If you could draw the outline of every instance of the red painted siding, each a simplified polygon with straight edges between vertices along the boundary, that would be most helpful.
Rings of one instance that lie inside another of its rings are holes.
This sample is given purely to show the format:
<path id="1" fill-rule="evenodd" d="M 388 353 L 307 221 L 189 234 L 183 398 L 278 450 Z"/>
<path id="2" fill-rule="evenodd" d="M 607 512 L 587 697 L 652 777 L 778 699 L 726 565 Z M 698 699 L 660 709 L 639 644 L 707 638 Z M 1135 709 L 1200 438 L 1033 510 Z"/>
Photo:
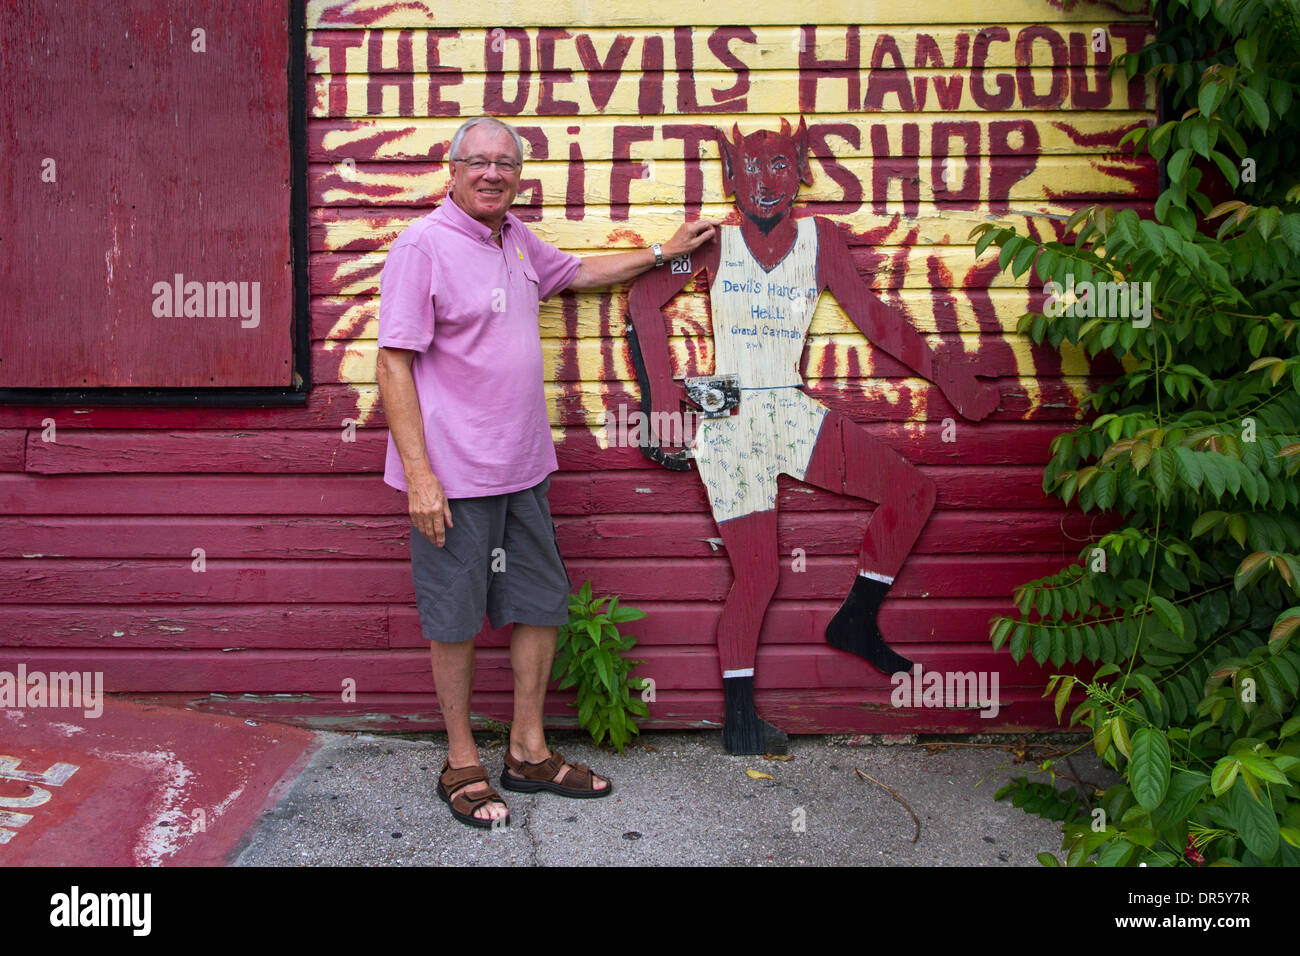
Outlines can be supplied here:
<path id="1" fill-rule="evenodd" d="M 315 0 L 308 9 L 312 390 L 305 405 L 285 409 L 0 406 L 0 667 L 103 669 L 106 688 L 148 700 L 334 728 L 415 729 L 439 726 L 428 660 L 413 606 L 404 497 L 381 483 L 386 428 L 373 377 L 379 274 L 390 242 L 440 194 L 446 140 L 461 118 L 454 112 L 413 113 L 435 88 L 466 115 L 479 112 L 493 83 L 511 89 L 516 78 L 483 69 L 485 26 L 454 26 L 459 9 L 444 3 L 437 30 L 419 9 Z M 845 217 L 858 270 L 937 341 L 969 343 L 1003 395 L 1000 410 L 980 425 L 965 424 L 937 389 L 846 330 L 814 330 L 801 368 L 812 394 L 889 442 L 937 485 L 937 506 L 880 614 L 881 629 L 899 649 L 928 668 L 996 673 L 1003 707 L 992 721 L 971 710 L 893 708 L 889 680 L 862 661 L 826 646 L 822 634 L 850 584 L 869 505 L 781 479 L 779 549 L 806 548 L 806 571 L 783 561 L 775 600 L 763 624 L 755 674 L 760 711 L 789 731 L 925 732 L 1054 727 L 1050 703 L 1040 699 L 1044 671 L 988 649 L 987 618 L 1007 610 L 1013 586 L 1059 567 L 1107 525 L 1062 509 L 1040 489 L 1050 440 L 1077 418 L 1080 389 L 1114 370 L 1016 340 L 1013 317 L 1036 302 L 965 244 L 970 226 L 994 213 L 1041 230 L 1060 227 L 1025 212 L 1065 213 L 1102 196 L 1144 209 L 1155 193 L 1155 169 L 1113 153 L 1119 129 L 1149 119 L 1142 90 L 1117 90 L 1089 109 L 1036 109 L 1022 101 L 975 114 L 984 126 L 1031 118 L 1044 143 L 1035 155 L 981 133 L 984 191 L 1006 189 L 1001 209 L 933 199 L 934 157 L 914 157 L 929 199 L 909 212 L 906 156 L 877 210 L 873 198 L 872 123 L 897 147 L 915 121 L 930 148 L 935 121 L 956 120 L 932 101 L 914 113 L 834 114 L 853 74 L 868 87 L 868 44 L 859 70 L 824 75 L 805 104 L 803 78 L 771 77 L 797 91 L 784 114 L 858 126 L 858 144 L 826 132 L 814 179 L 846 188 L 808 200 L 809 211 Z M 540 316 L 559 469 L 549 496 L 571 577 L 650 612 L 630 627 L 657 693 L 648 727 L 717 726 L 722 717 L 715 633 L 731 574 L 698 477 L 653 469 L 635 448 L 601 447 L 600 416 L 640 404 L 623 329 L 626 289 L 547 302 Z M 623 89 L 654 89 L 656 35 L 674 51 L 674 27 L 644 27 L 642 9 L 623 87 L 613 68 L 574 73 L 574 86 L 602 102 L 597 116 L 523 114 L 537 185 L 520 193 L 544 238 L 580 253 L 667 237 L 679 216 L 636 204 L 614 174 L 632 160 L 569 159 L 568 146 L 706 108 L 668 96 L 667 108 Z M 669 309 L 675 375 L 709 367 L 707 298 L 693 285 Z M 510 682 L 505 633 L 484 633 L 474 713 L 507 720 Z M 708 197 L 717 151 L 692 165 L 659 154 L 666 194 L 694 209 L 725 214 L 721 200 Z M 1109 8 L 1083 4 L 1061 34 L 1100 23 L 1140 41 L 1141 23 L 1112 22 Z M 757 110 L 729 101 L 707 109 L 753 128 L 778 120 Z M 988 68 L 1016 78 L 1028 69 L 1008 43 L 994 46 Z M 1039 68 L 1029 79 L 1045 91 L 1094 61 Z M 554 694 L 547 707 L 553 725 L 572 724 L 569 694 Z M 958 24 L 940 29 L 945 46 L 979 29 Z M 103 287 L 87 282 L 76 294 L 102 304 Z M 944 441 L 944 419 L 956 418 L 962 440 Z M 913 40 L 914 23 L 877 28 Z M 256 228 L 284 227 L 287 206 Z M 341 699 L 346 679 L 357 681 L 356 702 Z M 225 108 L 211 110 L 215 127 L 229 129 Z M 604 29 L 597 48 L 608 52 L 616 34 Z M 858 27 L 818 27 L 824 37 Z M 1043 3 L 1047 23 L 1064 15 Z"/>

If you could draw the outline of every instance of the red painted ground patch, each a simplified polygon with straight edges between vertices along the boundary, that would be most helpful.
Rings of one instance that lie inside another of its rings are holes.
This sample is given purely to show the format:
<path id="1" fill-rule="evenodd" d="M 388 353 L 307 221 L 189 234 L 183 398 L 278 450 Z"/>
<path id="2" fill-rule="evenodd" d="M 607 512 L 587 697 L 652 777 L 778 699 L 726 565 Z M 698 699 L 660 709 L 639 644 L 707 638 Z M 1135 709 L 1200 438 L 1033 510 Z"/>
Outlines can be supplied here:
<path id="1" fill-rule="evenodd" d="M 88 719 L 79 709 L 0 710 L 0 865 L 89 866 L 223 865 L 263 808 L 274 798 L 276 784 L 304 763 L 314 738 L 310 731 L 278 724 L 250 725 L 243 720 L 164 707 L 142 706 L 106 697 L 102 715 Z"/>

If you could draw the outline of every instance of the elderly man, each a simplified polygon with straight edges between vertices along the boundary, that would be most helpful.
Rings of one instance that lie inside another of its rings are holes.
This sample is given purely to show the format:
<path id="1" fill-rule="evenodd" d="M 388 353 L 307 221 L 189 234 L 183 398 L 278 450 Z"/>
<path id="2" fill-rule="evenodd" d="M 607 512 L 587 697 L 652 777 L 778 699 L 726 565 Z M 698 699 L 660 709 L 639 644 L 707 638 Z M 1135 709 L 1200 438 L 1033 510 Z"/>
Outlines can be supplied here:
<path id="1" fill-rule="evenodd" d="M 470 731 L 469 708 L 474 672 L 473 640 L 486 613 L 493 628 L 513 623 L 510 654 L 514 678 L 514 715 L 501 786 L 517 792 L 549 791 L 576 798 L 607 797 L 613 787 L 584 765 L 571 766 L 544 741 L 543 707 L 560 625 L 567 621 L 570 583 L 556 544 L 547 499 L 549 476 L 557 467 L 544 396 L 538 302 L 563 290 L 598 288 L 625 281 L 671 258 L 688 254 L 715 235 L 714 223 L 686 223 L 666 242 L 633 252 L 578 258 L 541 241 L 509 210 L 516 196 L 523 158 L 521 138 L 509 125 L 483 116 L 463 123 L 450 144 L 451 181 L 447 200 L 405 230 L 391 247 L 381 278 L 378 380 L 390 430 L 384 482 L 408 493 L 413 578 L 423 635 L 430 643 L 433 678 L 448 734 L 448 754 L 436 789 L 457 820 L 476 827 L 508 825 L 508 808 L 489 784 Z"/>

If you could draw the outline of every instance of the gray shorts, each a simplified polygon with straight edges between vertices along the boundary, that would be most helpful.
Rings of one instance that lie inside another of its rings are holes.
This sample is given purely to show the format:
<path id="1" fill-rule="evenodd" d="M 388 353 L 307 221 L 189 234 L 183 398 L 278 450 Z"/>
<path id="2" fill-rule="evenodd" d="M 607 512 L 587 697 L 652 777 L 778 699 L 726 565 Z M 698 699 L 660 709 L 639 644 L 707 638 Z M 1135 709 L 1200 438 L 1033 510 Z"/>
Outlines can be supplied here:
<path id="1" fill-rule="evenodd" d="M 547 497 L 549 477 L 532 488 L 501 495 L 448 500 L 453 525 L 445 529 L 445 546 L 438 547 L 412 525 L 410 539 L 413 581 L 423 636 L 429 641 L 462 642 L 472 639 L 482 628 L 485 613 L 493 629 L 512 622 L 533 625 L 560 625 L 568 622 L 568 599 L 572 586 L 559 551 Z"/>

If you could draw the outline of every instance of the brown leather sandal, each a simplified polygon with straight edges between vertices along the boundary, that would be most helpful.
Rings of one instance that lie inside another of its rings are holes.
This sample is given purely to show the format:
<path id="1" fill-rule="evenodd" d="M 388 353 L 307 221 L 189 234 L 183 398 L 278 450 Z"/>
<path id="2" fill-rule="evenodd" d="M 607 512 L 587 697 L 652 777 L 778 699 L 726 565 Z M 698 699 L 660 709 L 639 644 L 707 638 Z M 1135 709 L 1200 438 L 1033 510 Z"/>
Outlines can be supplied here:
<path id="1" fill-rule="evenodd" d="M 492 802 L 506 803 L 490 785 L 485 792 L 473 796 L 461 792 L 467 787 L 477 782 L 487 783 L 489 778 L 484 766 L 474 765 L 463 768 L 452 769 L 447 759 L 442 768 L 436 790 L 439 797 L 448 804 L 452 815 L 461 822 L 475 827 L 488 829 L 510 825 L 509 813 L 497 820 L 473 816 L 474 812 L 485 804 Z"/>
<path id="2" fill-rule="evenodd" d="M 505 756 L 505 768 L 502 772 L 500 782 L 503 788 L 513 791 L 527 793 L 547 791 L 573 798 L 599 798 L 607 796 L 613 791 L 612 782 L 608 782 L 604 789 L 594 790 L 594 774 L 586 764 L 571 764 L 561 783 L 557 783 L 554 779 L 566 762 L 560 753 L 552 749 L 547 759 L 536 763 L 528 763 L 518 760 L 507 750 Z"/>

